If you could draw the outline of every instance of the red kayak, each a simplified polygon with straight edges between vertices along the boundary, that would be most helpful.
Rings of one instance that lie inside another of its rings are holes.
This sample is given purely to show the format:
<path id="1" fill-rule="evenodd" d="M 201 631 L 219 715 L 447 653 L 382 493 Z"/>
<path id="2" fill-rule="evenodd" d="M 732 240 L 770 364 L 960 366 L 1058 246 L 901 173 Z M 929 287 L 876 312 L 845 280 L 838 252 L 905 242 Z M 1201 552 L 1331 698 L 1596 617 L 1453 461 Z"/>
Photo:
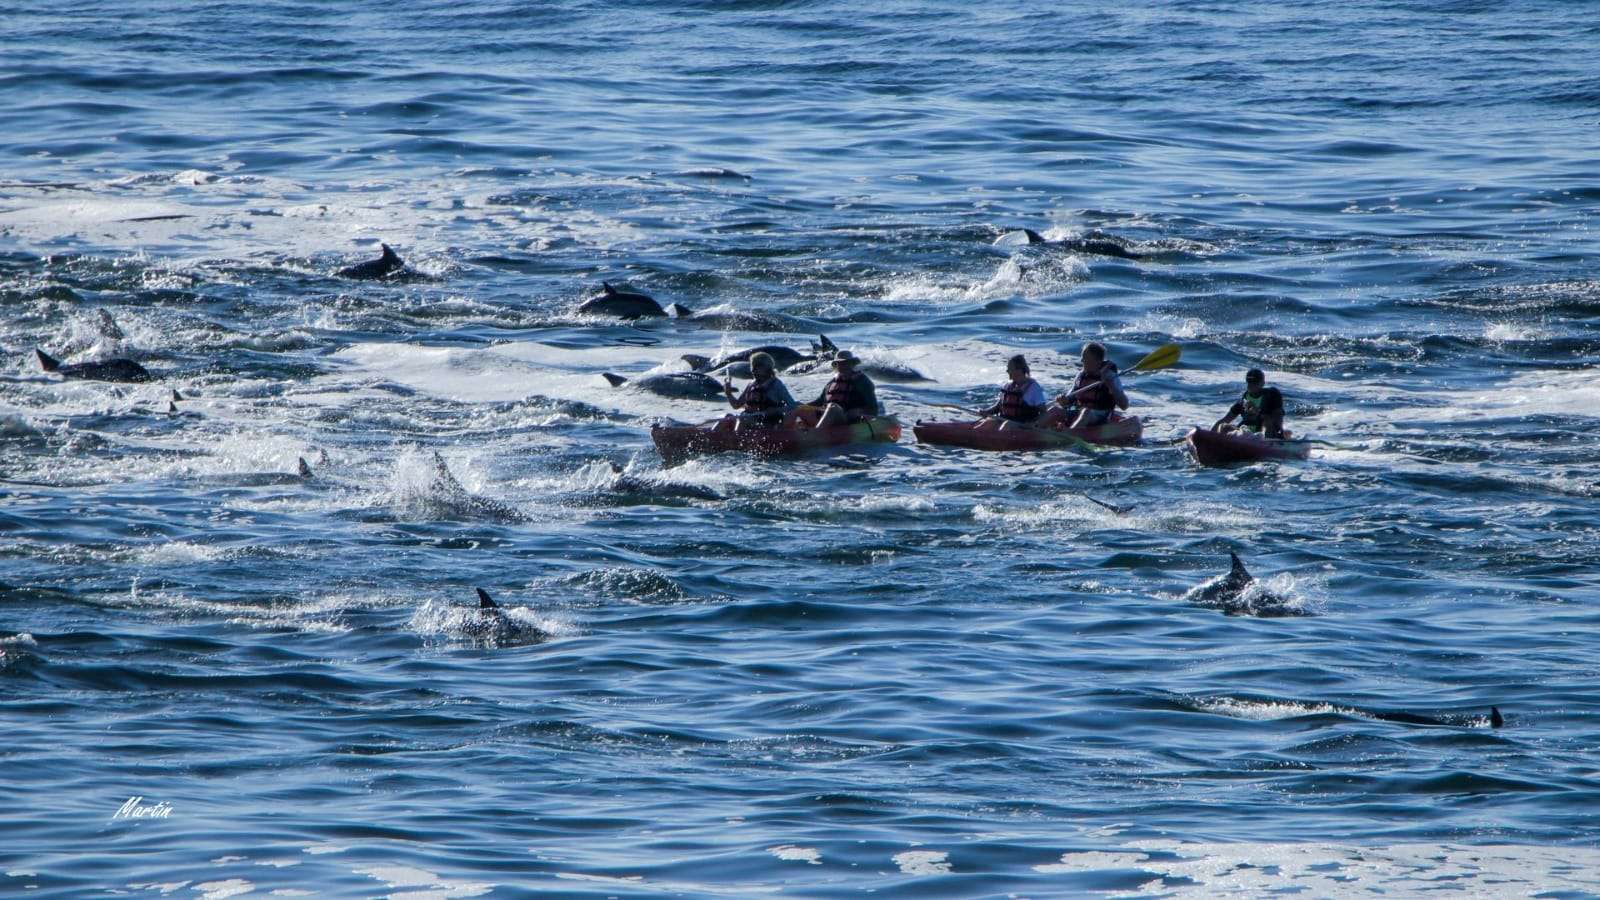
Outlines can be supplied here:
<path id="1" fill-rule="evenodd" d="M 899 440 L 902 425 L 892 416 L 878 416 L 855 424 L 817 429 L 768 428 L 718 431 L 709 426 L 654 426 L 651 430 L 652 439 L 665 464 L 669 466 L 677 465 L 695 456 L 734 451 L 762 457 L 792 456 L 814 449 L 877 442 L 892 443 Z"/>
<path id="2" fill-rule="evenodd" d="M 1103 425 L 1071 429 L 1009 428 L 1003 431 L 992 429 L 977 430 L 972 422 L 936 422 L 915 424 L 913 431 L 919 442 L 989 451 L 1029 451 L 1076 448 L 1085 443 L 1102 445 L 1125 446 L 1137 444 L 1142 436 L 1142 421 L 1137 417 L 1114 418 Z"/>
<path id="3" fill-rule="evenodd" d="M 1225 434 L 1197 427 L 1188 432 L 1186 444 L 1199 463 L 1206 466 L 1217 466 L 1265 460 L 1303 460 L 1309 457 L 1310 441 L 1305 439 L 1293 440 L 1278 440 L 1262 438 L 1248 433 L 1234 432 Z"/>

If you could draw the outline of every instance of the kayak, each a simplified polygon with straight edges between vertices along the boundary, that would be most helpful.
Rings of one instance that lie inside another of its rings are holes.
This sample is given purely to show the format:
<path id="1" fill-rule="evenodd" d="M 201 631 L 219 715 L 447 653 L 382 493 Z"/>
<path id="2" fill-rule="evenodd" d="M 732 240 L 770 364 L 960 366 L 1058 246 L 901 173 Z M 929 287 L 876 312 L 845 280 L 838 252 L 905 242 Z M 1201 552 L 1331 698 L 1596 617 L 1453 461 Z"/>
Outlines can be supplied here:
<path id="1" fill-rule="evenodd" d="M 1188 432 L 1186 444 L 1199 463 L 1206 466 L 1216 466 L 1265 460 L 1303 460 L 1309 457 L 1310 441 L 1305 439 L 1293 440 L 1279 440 L 1262 438 L 1251 434 L 1236 432 L 1225 434 L 1197 427 Z"/>
<path id="2" fill-rule="evenodd" d="M 762 457 L 792 456 L 814 449 L 878 442 L 891 443 L 898 441 L 901 433 L 901 424 L 893 416 L 878 416 L 855 424 L 816 429 L 767 428 L 717 431 L 710 426 L 653 426 L 650 433 L 658 452 L 667 466 L 676 465 L 695 456 L 726 452 L 740 452 Z"/>
<path id="3" fill-rule="evenodd" d="M 1030 428 L 998 430 L 992 429 L 976 430 L 973 422 L 918 422 L 912 430 L 919 442 L 989 451 L 1029 451 L 1076 448 L 1084 443 L 1104 445 L 1126 446 L 1138 443 L 1142 435 L 1142 421 L 1137 417 L 1115 418 L 1103 425 L 1069 429 L 1050 429 Z"/>

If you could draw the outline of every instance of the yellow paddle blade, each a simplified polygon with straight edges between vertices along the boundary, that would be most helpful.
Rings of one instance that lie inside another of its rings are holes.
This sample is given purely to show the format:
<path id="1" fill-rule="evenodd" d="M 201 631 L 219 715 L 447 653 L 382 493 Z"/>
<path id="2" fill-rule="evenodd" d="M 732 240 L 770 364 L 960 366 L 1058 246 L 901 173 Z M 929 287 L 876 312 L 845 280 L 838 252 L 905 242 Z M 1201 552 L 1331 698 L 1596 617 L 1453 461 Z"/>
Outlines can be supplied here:
<path id="1" fill-rule="evenodd" d="M 1181 355 L 1181 348 L 1176 344 L 1168 344 L 1157 348 L 1134 365 L 1125 371 L 1130 373 L 1152 371 L 1169 367 L 1177 363 Z"/>

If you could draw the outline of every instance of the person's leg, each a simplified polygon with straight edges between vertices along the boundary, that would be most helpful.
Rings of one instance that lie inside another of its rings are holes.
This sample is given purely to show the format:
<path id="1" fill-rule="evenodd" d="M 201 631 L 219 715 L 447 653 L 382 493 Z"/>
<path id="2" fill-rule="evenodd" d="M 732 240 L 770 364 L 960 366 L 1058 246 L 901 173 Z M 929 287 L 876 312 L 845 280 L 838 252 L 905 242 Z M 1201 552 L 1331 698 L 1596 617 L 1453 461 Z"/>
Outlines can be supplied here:
<path id="1" fill-rule="evenodd" d="M 1042 428 L 1057 428 L 1062 426 L 1066 423 L 1068 415 L 1067 411 L 1058 405 L 1052 404 L 1046 410 L 1034 423 L 1035 427 Z"/>
<path id="2" fill-rule="evenodd" d="M 816 427 L 817 422 L 821 414 L 815 406 L 807 405 L 800 405 L 793 410 L 784 422 L 784 426 L 793 429 L 804 430 Z"/>
<path id="3" fill-rule="evenodd" d="M 728 431 L 736 428 L 737 422 L 737 417 L 731 413 L 726 415 L 713 427 L 716 432 Z"/>
<path id="4" fill-rule="evenodd" d="M 1004 420 L 997 416 L 990 416 L 982 419 L 972 427 L 976 430 L 992 430 L 1004 428 Z"/>
<path id="5" fill-rule="evenodd" d="M 1087 428 L 1105 424 L 1109 419 L 1110 414 L 1106 411 L 1086 408 L 1079 415 L 1071 428 Z"/>

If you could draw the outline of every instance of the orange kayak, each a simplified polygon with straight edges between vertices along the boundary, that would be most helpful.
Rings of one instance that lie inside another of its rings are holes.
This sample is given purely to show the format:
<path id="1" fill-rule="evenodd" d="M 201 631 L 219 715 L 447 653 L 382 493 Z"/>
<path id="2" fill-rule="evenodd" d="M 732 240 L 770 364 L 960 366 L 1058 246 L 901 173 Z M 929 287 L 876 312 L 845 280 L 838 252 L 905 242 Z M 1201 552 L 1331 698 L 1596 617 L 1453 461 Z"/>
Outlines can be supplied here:
<path id="1" fill-rule="evenodd" d="M 1115 418 L 1103 425 L 1072 429 L 1009 428 L 1005 430 L 975 429 L 972 422 L 918 422 L 913 430 L 918 442 L 990 451 L 1030 451 L 1077 448 L 1085 444 L 1124 446 L 1137 444 L 1142 436 L 1142 421 L 1137 417 Z"/>
<path id="2" fill-rule="evenodd" d="M 1197 427 L 1188 432 L 1185 443 L 1200 465 L 1217 466 L 1266 460 L 1303 460 L 1309 457 L 1310 441 L 1305 439 L 1291 440 L 1268 439 L 1245 433 L 1234 432 L 1225 434 Z"/>
<path id="3" fill-rule="evenodd" d="M 692 457 L 723 452 L 740 452 L 761 457 L 793 456 L 815 449 L 876 442 L 891 443 L 898 441 L 902 430 L 899 422 L 891 416 L 878 416 L 855 424 L 810 430 L 771 428 L 717 431 L 710 426 L 654 426 L 651 430 L 652 439 L 666 466 L 677 465 Z"/>

